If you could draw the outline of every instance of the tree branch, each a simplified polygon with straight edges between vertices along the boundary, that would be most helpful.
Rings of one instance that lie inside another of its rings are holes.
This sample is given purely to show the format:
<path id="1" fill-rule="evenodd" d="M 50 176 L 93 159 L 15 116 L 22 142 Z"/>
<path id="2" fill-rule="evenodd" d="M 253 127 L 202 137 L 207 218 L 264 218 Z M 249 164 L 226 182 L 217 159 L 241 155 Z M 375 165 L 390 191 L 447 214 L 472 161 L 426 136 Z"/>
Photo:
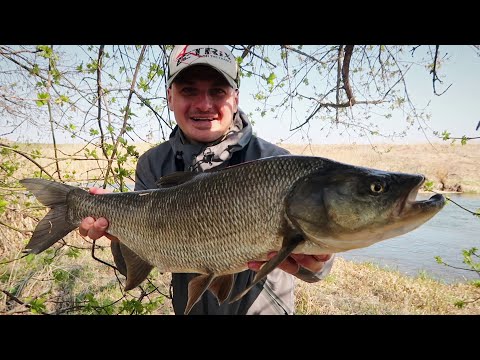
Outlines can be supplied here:
<path id="1" fill-rule="evenodd" d="M 107 184 L 107 180 L 110 170 L 113 174 L 112 165 L 113 161 L 117 153 L 119 144 L 120 143 L 120 139 L 125 132 L 128 124 L 128 120 L 130 116 L 130 105 L 132 96 L 135 92 L 136 81 L 144 55 L 146 49 L 146 45 L 144 45 L 141 50 L 141 51 L 135 70 L 131 83 L 130 90 L 128 95 L 127 104 L 125 108 L 125 112 L 122 127 L 116 140 L 113 149 L 112 154 L 109 160 L 104 182 L 103 188 L 106 188 Z"/>
<path id="2" fill-rule="evenodd" d="M 11 299 L 17 303 L 26 307 L 30 309 L 33 307 L 31 305 L 24 302 L 19 299 L 9 292 L 5 290 L 1 289 L 3 290 L 0 290 L 2 292 Z M 51 315 L 47 313 L 42 311 L 40 313 L 44 315 Z"/>
<path id="3" fill-rule="evenodd" d="M 348 99 L 351 106 L 355 105 L 356 101 L 350 84 L 349 75 L 349 70 L 351 58 L 353 51 L 354 45 L 346 45 L 344 52 L 344 56 L 342 69 L 342 73 L 343 87 L 345 90 Z"/>
<path id="4" fill-rule="evenodd" d="M 3 147 L 8 149 L 24 157 L 33 163 L 42 171 L 51 178 L 53 179 L 53 177 L 46 169 L 33 159 L 24 153 L 9 146 L 5 144 L 0 143 L 0 147 Z"/>
<path id="5" fill-rule="evenodd" d="M 449 85 L 445 91 L 444 91 L 440 94 L 437 93 L 435 84 L 437 81 L 441 83 L 442 84 L 443 83 L 439 78 L 437 74 L 436 68 L 437 64 L 437 60 L 439 51 L 439 45 L 436 45 L 434 59 L 433 63 L 433 67 L 431 71 L 430 72 L 432 75 L 433 90 L 435 95 L 440 96 L 444 94 L 452 85 L 452 84 Z"/>
<path id="6" fill-rule="evenodd" d="M 102 70 L 102 63 L 104 52 L 104 45 L 100 45 L 98 57 L 97 62 L 97 90 L 98 104 L 97 119 L 98 125 L 100 132 L 100 142 L 102 151 L 106 159 L 108 159 L 108 155 L 106 151 L 105 142 L 105 138 L 104 134 L 101 120 L 102 104 L 101 104 L 103 96 L 103 89 L 101 80 Z"/>

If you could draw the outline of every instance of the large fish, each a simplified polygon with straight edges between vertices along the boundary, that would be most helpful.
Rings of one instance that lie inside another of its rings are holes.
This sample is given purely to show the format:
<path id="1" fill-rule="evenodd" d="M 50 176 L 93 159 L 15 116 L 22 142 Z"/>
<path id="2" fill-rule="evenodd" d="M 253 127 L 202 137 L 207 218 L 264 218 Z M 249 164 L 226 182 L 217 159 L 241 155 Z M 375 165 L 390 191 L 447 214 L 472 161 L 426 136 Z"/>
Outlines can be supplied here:
<path id="1" fill-rule="evenodd" d="M 38 254 L 78 227 L 82 219 L 88 216 L 108 218 L 109 222 L 108 232 L 121 240 L 111 244 L 116 265 L 126 277 L 126 291 L 138 286 L 155 266 L 162 272 L 199 273 L 190 283 L 186 315 L 207 289 L 213 292 L 221 303 L 228 299 L 232 302 L 238 300 L 252 287 L 292 253 L 317 254 L 335 253 L 368 246 L 382 240 L 403 234 L 416 228 L 434 216 L 445 205 L 445 198 L 438 194 L 425 201 L 415 201 L 418 190 L 424 181 L 423 175 L 389 172 L 350 165 L 319 157 L 286 155 L 252 161 L 218 170 L 200 173 L 182 172 L 166 176 L 159 180 L 159 188 L 145 191 L 93 195 L 80 188 L 41 179 L 25 179 L 20 181 L 42 203 L 52 209 L 38 224 L 26 248 L 25 252 Z M 240 294 L 230 294 L 233 284 L 233 274 L 245 270 L 250 260 L 267 260 L 267 254 L 273 251 L 279 252 L 262 267 L 248 288 Z"/>

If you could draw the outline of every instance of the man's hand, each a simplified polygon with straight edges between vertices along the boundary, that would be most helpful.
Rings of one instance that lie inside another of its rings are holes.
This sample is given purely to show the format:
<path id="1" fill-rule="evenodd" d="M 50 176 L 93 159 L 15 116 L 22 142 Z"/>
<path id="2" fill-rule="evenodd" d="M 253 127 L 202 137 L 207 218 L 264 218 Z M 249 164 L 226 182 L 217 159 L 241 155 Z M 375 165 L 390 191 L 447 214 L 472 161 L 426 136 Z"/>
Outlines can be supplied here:
<path id="1" fill-rule="evenodd" d="M 314 273 L 318 273 L 324 268 L 325 262 L 332 258 L 332 254 L 316 255 L 292 254 L 277 267 L 282 270 L 295 276 L 302 267 Z M 252 261 L 247 264 L 250 270 L 258 271 L 265 262 L 259 261 Z M 268 254 L 268 258 L 270 259 L 276 255 L 276 251 Z"/>
<path id="2" fill-rule="evenodd" d="M 95 240 L 103 236 L 104 236 L 113 241 L 118 241 L 117 238 L 107 233 L 106 231 L 109 225 L 108 220 L 102 217 L 95 220 L 93 217 L 88 217 L 83 219 L 79 227 L 79 231 L 82 236 L 88 236 L 90 239 Z M 92 194 L 100 194 L 109 193 L 110 191 L 100 188 L 90 188 L 89 191 Z"/>

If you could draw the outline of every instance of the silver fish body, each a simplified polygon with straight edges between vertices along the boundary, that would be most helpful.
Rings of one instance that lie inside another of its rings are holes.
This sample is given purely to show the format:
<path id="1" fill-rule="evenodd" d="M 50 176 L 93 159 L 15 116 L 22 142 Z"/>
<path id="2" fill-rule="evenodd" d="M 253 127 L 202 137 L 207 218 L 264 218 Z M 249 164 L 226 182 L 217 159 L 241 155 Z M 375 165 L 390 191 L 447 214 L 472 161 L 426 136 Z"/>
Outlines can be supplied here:
<path id="1" fill-rule="evenodd" d="M 361 247 L 411 231 L 436 214 L 445 204 L 444 196 L 437 195 L 426 201 L 415 201 L 415 196 L 424 179 L 421 175 L 388 172 L 349 165 L 318 157 L 287 155 L 256 160 L 216 171 L 200 173 L 176 173 L 160 179 L 159 188 L 146 191 L 92 195 L 82 189 L 63 184 L 37 179 L 26 179 L 21 181 L 42 203 L 52 209 L 38 225 L 26 248 L 27 252 L 39 253 L 79 226 L 82 219 L 88 216 L 108 218 L 109 222 L 108 232 L 119 238 L 122 249 L 117 251 L 116 260 L 125 257 L 127 288 L 132 288 L 145 279 L 153 265 L 163 272 L 189 272 L 203 274 L 192 287 L 187 313 L 206 289 L 212 290 L 222 303 L 227 298 L 232 284 L 230 275 L 244 270 L 248 261 L 265 260 L 268 253 L 278 250 L 278 255 L 269 261 L 256 276 L 254 284 L 265 276 L 291 253 L 319 254 L 339 252 Z M 248 289 L 233 300 L 238 300 Z"/>

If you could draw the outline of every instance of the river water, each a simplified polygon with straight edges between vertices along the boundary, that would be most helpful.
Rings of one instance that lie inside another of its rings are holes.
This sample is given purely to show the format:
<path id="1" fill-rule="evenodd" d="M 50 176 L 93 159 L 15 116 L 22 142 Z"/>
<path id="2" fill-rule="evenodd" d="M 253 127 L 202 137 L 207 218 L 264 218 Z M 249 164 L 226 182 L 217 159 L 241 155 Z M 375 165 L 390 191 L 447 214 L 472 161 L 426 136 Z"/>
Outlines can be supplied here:
<path id="1" fill-rule="evenodd" d="M 449 201 L 444 208 L 433 218 L 418 228 L 409 233 L 398 237 L 383 241 L 366 248 L 352 250 L 337 255 L 349 260 L 360 262 L 371 262 L 392 269 L 396 270 L 411 276 L 415 276 L 422 272 L 431 277 L 448 283 L 463 282 L 474 279 L 480 279 L 479 275 L 475 272 L 455 269 L 437 263 L 434 257 L 439 256 L 450 265 L 463 268 L 468 268 L 463 262 L 462 249 L 478 248 L 480 254 L 480 218 L 474 216 Z M 455 194 L 446 195 L 460 205 L 474 212 L 480 208 L 480 195 Z M 430 195 L 419 194 L 418 200 L 430 197 Z"/>

